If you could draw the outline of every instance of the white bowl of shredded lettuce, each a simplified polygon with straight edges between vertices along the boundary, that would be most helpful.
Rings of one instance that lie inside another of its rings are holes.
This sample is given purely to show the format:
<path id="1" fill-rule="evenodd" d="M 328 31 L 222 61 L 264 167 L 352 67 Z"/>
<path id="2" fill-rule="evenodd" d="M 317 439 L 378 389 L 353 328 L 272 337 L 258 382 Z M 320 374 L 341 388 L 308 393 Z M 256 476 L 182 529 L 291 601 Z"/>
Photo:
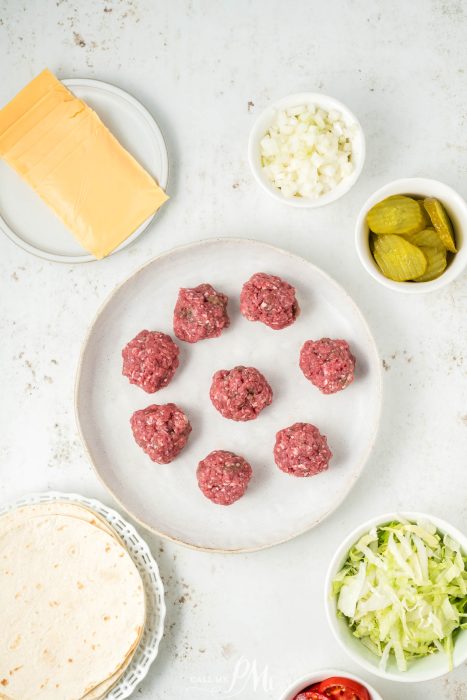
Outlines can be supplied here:
<path id="1" fill-rule="evenodd" d="M 367 670 L 387 679 L 406 682 L 422 682 L 444 675 L 467 660 L 467 537 L 448 523 L 434 516 L 418 513 L 406 512 L 384 515 L 366 522 L 346 537 L 331 561 L 326 580 L 325 601 L 328 620 L 338 641 L 351 658 Z"/>

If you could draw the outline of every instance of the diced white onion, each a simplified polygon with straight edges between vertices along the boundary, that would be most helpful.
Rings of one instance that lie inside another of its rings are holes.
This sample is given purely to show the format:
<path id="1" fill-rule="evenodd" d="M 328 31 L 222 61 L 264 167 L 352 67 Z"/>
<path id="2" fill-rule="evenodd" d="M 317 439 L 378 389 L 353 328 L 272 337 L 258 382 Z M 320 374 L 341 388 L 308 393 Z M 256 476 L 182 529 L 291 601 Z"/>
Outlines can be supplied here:
<path id="1" fill-rule="evenodd" d="M 282 193 L 285 197 L 298 197 L 315 199 L 331 191 L 345 178 L 353 172 L 354 166 L 352 159 L 352 142 L 355 132 L 355 127 L 346 125 L 340 112 L 336 110 L 327 111 L 315 105 L 305 105 L 301 104 L 277 112 L 275 120 L 260 142 L 261 163 L 267 177 Z"/>

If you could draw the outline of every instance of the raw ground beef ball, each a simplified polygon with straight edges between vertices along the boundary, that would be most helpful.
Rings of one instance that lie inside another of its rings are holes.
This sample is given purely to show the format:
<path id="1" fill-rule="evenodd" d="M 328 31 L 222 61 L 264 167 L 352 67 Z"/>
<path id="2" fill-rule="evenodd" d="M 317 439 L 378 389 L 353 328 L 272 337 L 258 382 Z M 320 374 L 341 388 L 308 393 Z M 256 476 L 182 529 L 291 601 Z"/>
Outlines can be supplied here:
<path id="1" fill-rule="evenodd" d="M 282 471 L 300 477 L 306 477 L 315 475 L 327 469 L 332 453 L 328 446 L 326 437 L 320 433 L 317 427 L 308 423 L 295 423 L 289 427 L 279 431 L 276 436 L 274 451 L 275 462 Z"/>
<path id="2" fill-rule="evenodd" d="M 246 421 L 255 419 L 264 408 L 271 404 L 273 395 L 272 389 L 263 375 L 255 368 L 238 366 L 230 370 L 220 370 L 213 375 L 210 393 L 211 400 L 215 408 L 221 413 L 223 417 L 237 421 Z"/>
<path id="3" fill-rule="evenodd" d="M 185 446 L 192 428 L 188 419 L 184 412 L 173 403 L 161 405 L 151 405 L 144 409 L 136 411 L 132 416 L 130 421 L 135 441 L 154 462 L 165 464 L 173 461 Z"/>
<path id="4" fill-rule="evenodd" d="M 230 322 L 227 312 L 228 296 L 216 291 L 210 284 L 201 284 L 194 288 L 184 288 L 180 289 L 174 312 L 173 322 L 175 335 L 181 340 L 191 343 L 197 342 L 204 339 L 218 337 L 224 329 L 228 327 Z"/>
<path id="5" fill-rule="evenodd" d="M 230 505 L 239 499 L 245 492 L 252 475 L 252 467 L 241 457 L 229 451 L 216 450 L 212 452 L 198 464 L 197 477 L 199 488 L 206 497 L 215 503 L 221 505 Z"/>
<path id="6" fill-rule="evenodd" d="M 295 288 L 277 276 L 261 273 L 255 273 L 243 286 L 240 298 L 240 311 L 249 321 L 259 321 L 276 330 L 282 329 L 292 324 L 298 316 L 300 310 L 295 295 Z"/>
<path id="7" fill-rule="evenodd" d="M 153 393 L 166 386 L 172 379 L 179 364 L 179 349 L 170 336 L 163 333 L 143 330 L 122 349 L 123 365 L 122 374 L 128 378 L 131 384 L 137 385 L 148 393 Z"/>
<path id="8" fill-rule="evenodd" d="M 324 394 L 333 394 L 346 388 L 353 380 L 356 361 L 346 340 L 323 338 L 317 341 L 307 340 L 301 350 L 299 364 L 306 378 L 310 381 Z"/>

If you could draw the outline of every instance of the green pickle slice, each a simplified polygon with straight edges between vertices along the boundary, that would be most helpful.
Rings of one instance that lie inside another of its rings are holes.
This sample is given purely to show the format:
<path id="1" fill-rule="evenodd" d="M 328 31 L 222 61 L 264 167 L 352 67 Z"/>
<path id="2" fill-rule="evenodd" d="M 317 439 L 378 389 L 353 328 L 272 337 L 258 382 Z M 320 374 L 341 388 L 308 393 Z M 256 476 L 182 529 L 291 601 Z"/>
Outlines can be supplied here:
<path id="1" fill-rule="evenodd" d="M 445 248 L 453 253 L 457 253 L 455 242 L 453 227 L 444 207 L 440 201 L 434 198 L 426 198 L 424 201 L 424 206 Z"/>
<path id="2" fill-rule="evenodd" d="M 427 282 L 436 279 L 443 273 L 446 268 L 447 263 L 446 256 L 446 249 L 437 247 L 438 248 L 421 246 L 421 250 L 427 259 L 427 267 L 425 273 L 418 277 L 414 278 L 414 282 Z"/>
<path id="3" fill-rule="evenodd" d="M 380 234 L 398 234 L 402 235 L 413 234 L 423 230 L 429 223 L 428 218 L 424 209 L 422 202 L 403 195 L 394 195 L 383 200 L 372 207 L 367 214 L 367 223 L 369 228 L 373 233 Z"/>
<path id="4" fill-rule="evenodd" d="M 417 233 L 405 236 L 405 239 L 416 246 L 423 247 L 429 247 L 438 249 L 442 251 L 446 250 L 440 237 L 434 228 L 430 227 Z"/>
<path id="5" fill-rule="evenodd" d="M 375 259 L 384 276 L 395 281 L 406 281 L 421 277 L 426 273 L 428 265 L 427 259 L 421 250 L 401 236 L 397 235 L 388 234 L 386 235 L 373 235 L 374 255 Z"/>

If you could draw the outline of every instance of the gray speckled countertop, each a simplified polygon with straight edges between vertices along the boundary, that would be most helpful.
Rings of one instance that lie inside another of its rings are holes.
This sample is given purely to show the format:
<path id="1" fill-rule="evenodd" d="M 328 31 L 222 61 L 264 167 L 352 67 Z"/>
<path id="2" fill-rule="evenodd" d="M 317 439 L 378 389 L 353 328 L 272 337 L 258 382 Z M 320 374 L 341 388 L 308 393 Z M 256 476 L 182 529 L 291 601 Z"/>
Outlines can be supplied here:
<path id="1" fill-rule="evenodd" d="M 344 533 L 364 519 L 384 511 L 408 508 L 436 513 L 467 530 L 467 274 L 447 288 L 430 295 L 408 297 L 387 291 L 369 278 L 357 260 L 353 239 L 353 224 L 364 199 L 380 185 L 397 177 L 423 175 L 443 180 L 467 196 L 467 5 L 460 1 L 307 0 L 135 1 L 0 0 L 0 105 L 4 103 L 46 65 L 60 77 L 93 77 L 116 84 L 138 97 L 156 117 L 167 141 L 170 161 L 169 203 L 134 247 L 101 262 L 74 266 L 49 263 L 30 256 L 0 235 L 1 307 L 0 502 L 9 501 L 27 492 L 50 489 L 74 490 L 114 504 L 94 475 L 81 447 L 72 410 L 74 375 L 83 335 L 100 304 L 116 284 L 149 258 L 177 244 L 219 235 L 252 237 L 285 247 L 312 260 L 344 285 L 365 313 L 379 345 L 384 369 L 384 410 L 378 441 L 361 480 L 338 511 L 315 530 L 287 544 L 258 554 L 225 556 L 195 553 L 144 533 L 159 563 L 167 589 L 168 619 L 160 656 L 136 694 L 141 700 L 225 697 L 235 669 L 243 673 L 245 660 L 265 673 L 255 689 L 253 675 L 234 689 L 240 699 L 275 700 L 288 682 L 314 668 L 326 665 L 359 672 L 333 640 L 323 615 L 322 586 L 327 562 Z M 302 90 L 320 90 L 340 98 L 359 116 L 367 136 L 368 160 L 359 184 L 339 202 L 319 210 L 296 210 L 272 201 L 254 184 L 246 159 L 247 136 L 257 113 L 276 97 Z M 429 684 L 402 686 L 369 678 L 387 700 L 467 700 L 467 666 Z"/>

